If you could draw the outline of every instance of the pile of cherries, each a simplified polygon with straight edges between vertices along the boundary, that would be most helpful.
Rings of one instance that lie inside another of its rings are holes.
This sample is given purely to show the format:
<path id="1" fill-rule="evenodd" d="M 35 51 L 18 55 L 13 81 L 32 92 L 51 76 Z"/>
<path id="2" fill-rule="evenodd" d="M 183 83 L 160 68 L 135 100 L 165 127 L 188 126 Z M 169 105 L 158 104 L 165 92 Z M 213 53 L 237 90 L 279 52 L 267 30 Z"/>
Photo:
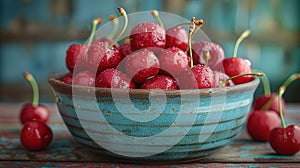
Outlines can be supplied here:
<path id="1" fill-rule="evenodd" d="M 101 19 L 94 19 L 91 34 L 88 40 L 87 44 L 74 44 L 70 45 L 66 52 L 66 65 L 69 71 L 61 80 L 68 84 L 105 88 L 138 89 L 160 89 L 164 90 L 193 89 L 220 87 L 249 82 L 253 79 L 250 62 L 245 59 L 236 56 L 237 49 L 241 41 L 249 35 L 250 31 L 246 30 L 237 41 L 234 51 L 234 56 L 225 59 L 224 52 L 221 46 L 216 43 L 208 41 L 197 41 L 192 43 L 192 39 L 204 23 L 203 20 L 197 20 L 192 17 L 191 22 L 185 23 L 166 29 L 160 19 L 159 14 L 156 10 L 150 12 L 157 20 L 159 24 L 151 22 L 145 22 L 135 25 L 131 31 L 129 36 L 122 45 L 117 43 L 120 38 L 126 29 L 128 23 L 128 19 L 124 8 L 118 8 L 119 12 L 124 18 L 124 25 L 119 34 L 115 35 L 116 31 L 112 31 L 113 35 L 109 35 L 103 38 L 94 38 L 96 27 L 101 21 Z M 111 19 L 114 23 L 118 23 L 116 16 Z M 181 25 L 189 25 L 188 31 Z M 119 24 L 114 24 L 115 27 Z"/>

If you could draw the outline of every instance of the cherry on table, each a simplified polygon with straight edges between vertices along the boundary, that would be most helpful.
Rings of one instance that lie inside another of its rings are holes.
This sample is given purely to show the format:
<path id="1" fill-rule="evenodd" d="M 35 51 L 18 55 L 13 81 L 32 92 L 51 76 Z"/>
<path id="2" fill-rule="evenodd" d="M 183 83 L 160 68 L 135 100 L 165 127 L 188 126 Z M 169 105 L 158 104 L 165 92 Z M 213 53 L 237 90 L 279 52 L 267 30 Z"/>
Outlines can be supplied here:
<path id="1" fill-rule="evenodd" d="M 53 138 L 53 134 L 51 129 L 44 123 L 40 121 L 36 120 L 37 121 L 28 121 L 22 128 L 20 134 L 20 140 L 23 146 L 28 149 L 31 150 L 40 150 L 44 149 L 49 146 Z"/>
<path id="2" fill-rule="evenodd" d="M 247 126 L 247 131 L 251 138 L 257 141 L 261 141 L 266 142 L 268 141 L 270 132 L 272 129 L 277 127 L 280 126 L 280 119 L 278 115 L 272 111 L 267 111 L 255 110 L 248 115 Z"/>
<path id="3" fill-rule="evenodd" d="M 38 85 L 34 77 L 30 73 L 26 72 L 23 72 L 25 73 L 23 74 L 26 80 L 28 80 L 31 85 L 33 93 L 33 99 L 31 104 L 25 104 L 21 109 L 20 116 L 20 120 L 22 124 L 24 124 L 29 121 L 36 120 L 38 120 L 45 123 L 49 120 L 49 116 L 50 116 L 48 108 L 46 106 L 39 104 L 39 90 Z"/>
<path id="4" fill-rule="evenodd" d="M 276 112 L 278 115 L 279 117 L 280 115 L 279 109 L 278 105 L 279 97 L 277 93 L 272 93 L 268 95 L 262 95 L 255 98 L 253 105 L 254 110 L 268 110 Z M 282 110 L 283 116 L 285 113 L 285 108 L 286 104 L 284 99 L 281 98 L 282 106 Z"/>

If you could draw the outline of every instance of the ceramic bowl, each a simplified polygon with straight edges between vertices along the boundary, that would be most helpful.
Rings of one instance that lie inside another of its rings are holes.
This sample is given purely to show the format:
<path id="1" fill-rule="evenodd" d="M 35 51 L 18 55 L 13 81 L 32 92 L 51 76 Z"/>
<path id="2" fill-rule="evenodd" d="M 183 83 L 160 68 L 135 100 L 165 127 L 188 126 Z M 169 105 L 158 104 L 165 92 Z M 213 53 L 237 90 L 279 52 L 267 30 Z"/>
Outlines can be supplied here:
<path id="1" fill-rule="evenodd" d="M 49 78 L 49 82 L 55 92 L 58 108 L 65 124 L 76 141 L 97 152 L 107 156 L 116 157 L 128 161 L 154 163 L 171 162 L 186 162 L 200 159 L 216 152 L 220 150 L 232 141 L 232 140 L 241 130 L 245 122 L 253 100 L 253 95 L 259 83 L 258 77 L 248 83 L 222 88 L 179 90 L 165 91 L 157 90 L 135 89 L 127 90 L 103 88 L 85 87 L 66 84 L 60 81 L 61 75 L 55 75 Z"/>

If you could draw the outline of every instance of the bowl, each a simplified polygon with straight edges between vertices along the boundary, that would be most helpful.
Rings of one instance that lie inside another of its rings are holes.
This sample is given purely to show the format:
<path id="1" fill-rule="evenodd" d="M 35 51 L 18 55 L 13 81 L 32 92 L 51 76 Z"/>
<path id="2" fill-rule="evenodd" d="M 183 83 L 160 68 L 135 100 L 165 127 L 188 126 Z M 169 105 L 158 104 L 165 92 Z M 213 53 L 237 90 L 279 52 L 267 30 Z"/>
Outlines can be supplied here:
<path id="1" fill-rule="evenodd" d="M 243 84 L 219 88 L 180 90 L 171 90 L 167 91 L 159 90 L 135 89 L 118 89 L 87 87 L 77 86 L 63 83 L 59 80 L 64 74 L 58 74 L 50 77 L 49 81 L 55 93 L 58 108 L 64 122 L 70 132 L 76 141 L 94 151 L 103 155 L 118 158 L 124 161 L 148 163 L 170 163 L 187 162 L 197 160 L 214 153 L 220 150 L 231 142 L 234 138 L 241 130 L 245 122 L 253 100 L 253 95 L 259 83 L 259 79 L 255 78 L 250 82 Z"/>

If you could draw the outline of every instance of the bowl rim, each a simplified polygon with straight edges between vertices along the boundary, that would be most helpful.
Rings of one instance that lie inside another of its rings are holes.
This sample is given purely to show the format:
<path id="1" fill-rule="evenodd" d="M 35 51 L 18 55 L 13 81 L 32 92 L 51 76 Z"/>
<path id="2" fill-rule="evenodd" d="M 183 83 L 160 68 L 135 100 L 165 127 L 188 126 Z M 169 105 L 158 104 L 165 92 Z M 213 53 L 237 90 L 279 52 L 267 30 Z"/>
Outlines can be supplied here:
<path id="1" fill-rule="evenodd" d="M 130 95 L 130 98 L 149 98 L 149 95 L 154 96 L 161 96 L 165 95 L 167 97 L 179 97 L 183 96 L 192 97 L 199 97 L 199 95 L 202 97 L 207 97 L 213 95 L 221 95 L 235 93 L 239 93 L 247 91 L 256 90 L 257 87 L 260 81 L 258 77 L 254 77 L 252 81 L 242 84 L 235 85 L 218 88 L 192 89 L 172 90 L 168 90 L 146 89 L 126 89 L 106 88 L 92 87 L 73 85 L 65 83 L 60 80 L 66 73 L 57 73 L 52 75 L 48 79 L 48 81 L 54 91 L 60 93 L 72 96 L 72 91 L 76 88 L 76 93 L 80 93 L 80 95 L 91 95 L 91 92 L 95 92 L 96 97 L 105 97 L 114 95 L 121 96 L 126 96 Z"/>

